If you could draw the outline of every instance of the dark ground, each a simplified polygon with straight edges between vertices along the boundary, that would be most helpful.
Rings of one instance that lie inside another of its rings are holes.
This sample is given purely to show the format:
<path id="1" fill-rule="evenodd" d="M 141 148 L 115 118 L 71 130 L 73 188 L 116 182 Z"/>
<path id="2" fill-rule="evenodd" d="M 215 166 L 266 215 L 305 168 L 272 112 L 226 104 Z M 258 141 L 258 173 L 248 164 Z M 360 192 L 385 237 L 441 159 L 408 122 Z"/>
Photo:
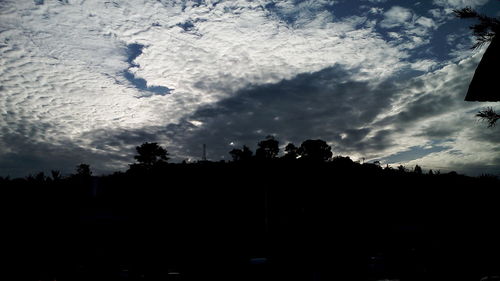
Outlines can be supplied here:
<path id="1" fill-rule="evenodd" d="M 71 177 L 57 181 L 17 180 L 2 181 L 4 216 L 4 243 L 7 249 L 6 269 L 14 274 L 8 280 L 345 280 L 479 280 L 484 277 L 500 275 L 500 224 L 499 181 L 492 178 L 472 178 L 454 174 L 426 175 L 382 169 L 374 165 L 363 165 L 347 162 L 322 164 L 230 163 L 172 164 L 155 171 L 129 173 L 98 177 Z"/>

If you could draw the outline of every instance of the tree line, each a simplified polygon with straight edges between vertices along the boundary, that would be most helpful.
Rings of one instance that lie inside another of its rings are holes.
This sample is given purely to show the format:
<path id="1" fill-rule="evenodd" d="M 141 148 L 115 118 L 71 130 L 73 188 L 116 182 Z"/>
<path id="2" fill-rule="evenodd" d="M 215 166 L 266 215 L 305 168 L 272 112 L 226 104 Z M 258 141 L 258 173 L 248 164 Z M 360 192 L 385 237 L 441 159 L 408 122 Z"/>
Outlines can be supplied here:
<path id="1" fill-rule="evenodd" d="M 416 165 L 410 169 L 401 164 L 395 168 L 388 165 L 382 167 L 380 161 L 374 161 L 370 163 L 361 163 L 358 161 L 354 161 L 348 156 L 333 156 L 332 148 L 327 142 L 321 139 L 308 139 L 304 141 L 298 146 L 292 143 L 288 143 L 284 148 L 284 153 L 280 156 L 280 149 L 279 140 L 272 136 L 267 136 L 266 138 L 258 142 L 254 153 L 246 144 L 239 148 L 234 148 L 228 152 L 233 161 L 225 162 L 222 160 L 219 162 L 213 162 L 205 160 L 189 163 L 185 161 L 177 165 L 201 164 L 199 163 L 225 164 L 229 165 L 234 164 L 239 164 L 256 165 L 264 163 L 283 166 L 306 163 L 319 165 L 322 163 L 338 164 L 340 163 L 345 166 L 371 166 L 377 169 L 387 171 L 395 171 L 400 173 L 409 172 L 416 174 L 424 174 L 422 166 Z M 171 158 L 169 152 L 163 147 L 156 142 L 145 142 L 136 147 L 135 162 L 130 164 L 125 173 L 131 174 L 150 171 L 163 171 L 169 167 L 176 164 L 168 162 Z M 90 179 L 93 175 L 90 164 L 82 163 L 75 167 L 75 172 L 65 178 L 59 170 L 52 170 L 49 176 L 42 172 L 33 175 L 29 175 L 22 179 L 16 179 L 32 183 L 41 182 L 59 182 L 64 179 L 77 180 Z M 438 170 L 434 171 L 431 168 L 426 174 L 433 175 L 438 175 L 442 173 Z M 0 182 L 8 182 L 12 179 L 8 177 L 0 177 Z M 482 178 L 495 178 L 495 176 L 483 173 Z M 458 174 L 453 171 L 447 174 Z"/>
<path id="2" fill-rule="evenodd" d="M 477 280 L 489 273 L 486 263 L 498 264 L 498 233 L 488 228 L 498 221 L 495 202 L 499 181 L 493 177 L 474 178 L 451 173 L 423 173 L 419 165 L 410 170 L 402 166 L 395 168 L 374 163 L 361 163 L 342 156 L 333 156 L 332 149 L 324 140 L 306 140 L 298 146 L 288 143 L 282 156 L 278 140 L 271 136 L 259 142 L 254 153 L 247 145 L 228 151 L 233 159 L 227 162 L 200 161 L 192 163 L 171 163 L 168 151 L 156 142 L 146 142 L 136 147 L 136 154 L 127 171 L 94 177 L 88 164 L 78 165 L 74 174 L 64 177 L 55 170 L 48 177 L 42 173 L 22 179 L 0 179 L 10 221 L 1 225 L 14 235 L 5 241 L 16 241 L 10 260 L 18 260 L 20 280 L 161 280 L 163 276 L 176 271 L 185 280 L 215 279 L 220 280 L 388 280 L 417 276 L 422 280 Z M 477 236 L 486 244 L 482 248 L 466 240 Z M 464 244 L 457 253 L 447 251 L 459 242 Z M 438 255 L 445 262 L 437 267 L 431 257 Z M 251 264 L 256 258 L 266 261 L 262 266 Z M 324 276 L 320 279 L 310 277 L 317 274 Z M 456 263 L 465 264 L 457 270 Z"/>

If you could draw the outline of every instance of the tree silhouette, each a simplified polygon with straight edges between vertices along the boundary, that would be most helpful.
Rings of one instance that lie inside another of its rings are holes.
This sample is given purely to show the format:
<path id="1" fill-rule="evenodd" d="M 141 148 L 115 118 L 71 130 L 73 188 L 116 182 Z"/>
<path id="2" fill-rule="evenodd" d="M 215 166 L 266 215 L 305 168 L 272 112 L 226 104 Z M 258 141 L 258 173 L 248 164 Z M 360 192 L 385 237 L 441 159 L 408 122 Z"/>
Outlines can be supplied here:
<path id="1" fill-rule="evenodd" d="M 480 47 L 487 42 L 491 42 L 500 29 L 500 22 L 498 19 L 487 16 L 479 13 L 470 7 L 467 7 L 462 9 L 458 9 L 453 11 L 456 17 L 463 19 L 475 19 L 479 20 L 479 23 L 475 24 L 470 27 L 476 39 L 476 43 L 474 44 L 472 48 L 475 49 Z"/>
<path id="2" fill-rule="evenodd" d="M 340 167 L 352 167 L 353 163 L 354 163 L 350 157 L 346 156 L 347 157 L 340 156 L 336 156 L 332 158 L 331 162 L 337 166 Z"/>
<path id="3" fill-rule="evenodd" d="M 305 160 L 319 162 L 325 161 L 329 160 L 332 156 L 331 147 L 323 140 L 318 139 L 316 140 L 307 140 L 303 142 L 298 150 L 299 155 L 301 160 Z"/>
<path id="4" fill-rule="evenodd" d="M 298 154 L 298 149 L 293 143 L 289 143 L 285 148 L 285 154 L 282 158 L 286 160 L 296 160 L 299 155 Z"/>
<path id="5" fill-rule="evenodd" d="M 167 150 L 163 148 L 156 143 L 151 143 L 145 142 L 140 146 L 136 146 L 137 155 L 133 157 L 137 160 L 139 166 L 146 168 L 151 168 L 160 164 L 166 164 L 169 159 Z"/>
<path id="6" fill-rule="evenodd" d="M 417 164 L 414 168 L 414 171 L 413 172 L 417 174 L 422 174 L 422 168 L 418 165 Z"/>
<path id="7" fill-rule="evenodd" d="M 500 118 L 500 114 L 496 113 L 491 107 L 489 107 L 484 110 L 479 111 L 476 115 L 476 117 L 478 117 L 483 121 L 487 122 L 488 123 L 488 127 L 493 127 L 497 124 L 496 123 Z"/>
<path id="8" fill-rule="evenodd" d="M 173 279 L 195 280 L 204 277 L 225 280 L 264 280 L 274 278 L 298 280 L 328 279 L 379 280 L 388 276 L 392 279 L 411 280 L 438 280 L 459 262 L 468 265 L 454 275 L 483 276 L 497 270 L 500 232 L 494 227 L 497 220 L 495 188 L 474 188 L 499 185 L 499 180 L 492 176 L 473 178 L 454 173 L 421 175 L 417 166 L 410 171 L 403 166 L 383 169 L 375 164 L 354 162 L 348 157 L 337 156 L 331 159 L 331 148 L 322 140 L 306 140 L 299 149 L 291 143 L 285 147 L 289 159 L 310 158 L 329 162 L 285 161 L 253 161 L 252 153 L 246 145 L 231 152 L 240 163 L 229 162 L 177 163 L 168 164 L 168 172 L 155 165 L 166 162 L 167 152 L 154 144 L 139 145 L 135 171 L 92 177 L 89 164 L 77 165 L 78 174 L 51 181 L 41 173 L 25 179 L 0 178 L 0 185 L 15 210 L 5 226 L 26 234 L 37 228 L 40 232 L 27 239 L 21 234 L 15 250 L 31 258 L 21 264 L 21 280 L 51 280 L 60 275 L 65 280 L 137 280 L 141 276 L 161 277 L 177 271 Z M 451 226 L 460 226 L 458 233 L 441 226 L 445 217 Z M 227 264 L 227 270 L 213 272 L 222 259 Z M 77 226 L 74 236 L 64 239 L 66 230 Z M 434 267 L 436 254 L 444 261 L 442 266 Z M 153 170 L 142 169 L 140 165 L 153 165 Z M 145 158 L 145 152 L 161 154 Z M 447 278 L 451 280 L 470 280 L 466 278 Z M 52 173 L 52 179 L 58 178 L 59 173 Z M 40 253 L 49 257 L 40 260 Z M 451 196 L 455 200 L 442 200 Z M 332 217 L 336 227 L 331 227 Z M 427 264 L 429 270 L 422 274 Z"/>
<path id="9" fill-rule="evenodd" d="M 92 173 L 90 169 L 90 165 L 82 163 L 76 167 L 76 175 L 82 177 L 89 177 L 93 174 Z"/>
<path id="10" fill-rule="evenodd" d="M 56 170 L 51 170 L 51 174 L 52 178 L 54 181 L 58 181 L 61 180 L 61 175 L 60 171 Z"/>
<path id="11" fill-rule="evenodd" d="M 407 172 L 408 171 L 405 166 L 401 165 L 400 165 L 397 167 L 398 171 L 403 172 Z"/>
<path id="12" fill-rule="evenodd" d="M 46 176 L 45 176 L 44 172 L 40 172 L 36 174 L 35 179 L 38 182 L 44 182 L 46 180 Z"/>
<path id="13" fill-rule="evenodd" d="M 265 140 L 259 142 L 258 144 L 258 148 L 256 151 L 256 158 L 262 160 L 270 160 L 275 159 L 279 152 L 279 141 L 277 140 L 272 136 L 267 136 Z"/>
<path id="14" fill-rule="evenodd" d="M 477 41 L 472 48 L 478 48 L 490 41 L 490 43 L 483 56 L 475 72 L 466 94 L 465 101 L 500 101 L 500 91 L 498 91 L 498 68 L 500 64 L 500 37 L 497 35 L 500 30 L 500 20 L 481 14 L 469 7 L 453 11 L 455 16 L 462 19 L 475 19 L 480 22 L 470 26 Z M 478 112 L 475 116 L 488 123 L 488 127 L 493 127 L 500 118 L 500 114 L 496 113 L 491 107 Z"/>
<path id="15" fill-rule="evenodd" d="M 234 149 L 229 152 L 232 157 L 234 162 L 245 161 L 247 161 L 251 159 L 253 155 L 253 153 L 247 146 L 243 145 L 242 149 Z"/>

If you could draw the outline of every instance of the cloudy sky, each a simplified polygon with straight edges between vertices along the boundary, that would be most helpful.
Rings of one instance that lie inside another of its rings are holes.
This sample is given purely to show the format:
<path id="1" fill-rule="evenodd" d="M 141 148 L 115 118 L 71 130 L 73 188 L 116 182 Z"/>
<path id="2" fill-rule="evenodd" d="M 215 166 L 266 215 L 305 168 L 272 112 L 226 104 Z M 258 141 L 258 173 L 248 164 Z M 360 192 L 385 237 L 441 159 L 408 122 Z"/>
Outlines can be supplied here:
<path id="1" fill-rule="evenodd" d="M 126 0 L 0 0 L 0 176 L 19 176 L 56 169 L 70 174 L 78 163 L 89 163 L 96 174 L 125 170 L 132 161 L 136 146 L 146 141 L 155 141 L 167 148 L 174 162 L 184 160 L 195 161 L 201 157 L 204 143 L 210 160 L 230 159 L 228 151 L 246 144 L 252 148 L 267 135 L 274 135 L 284 147 L 289 141 L 299 145 L 304 139 L 321 138 L 330 144 L 335 155 L 350 156 L 353 160 L 380 161 L 384 164 L 413 166 L 475 175 L 483 173 L 500 174 L 500 134 L 497 128 L 490 129 L 473 117 L 476 112 L 488 106 L 499 107 L 494 103 L 463 102 L 470 80 L 485 49 L 471 50 L 474 41 L 467 26 L 474 22 L 455 19 L 451 13 L 453 9 L 471 6 L 491 16 L 500 16 L 500 0 L 436 0 L 414 1 L 368 0 Z"/>

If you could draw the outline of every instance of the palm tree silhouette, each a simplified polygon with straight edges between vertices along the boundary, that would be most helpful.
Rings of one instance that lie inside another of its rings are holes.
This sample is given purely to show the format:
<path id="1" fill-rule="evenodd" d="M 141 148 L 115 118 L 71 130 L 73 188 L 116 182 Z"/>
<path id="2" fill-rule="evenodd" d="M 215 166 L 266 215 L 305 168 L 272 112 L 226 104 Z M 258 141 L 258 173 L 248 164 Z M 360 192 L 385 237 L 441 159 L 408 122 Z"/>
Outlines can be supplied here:
<path id="1" fill-rule="evenodd" d="M 500 64 L 500 37 L 496 35 L 500 32 L 500 19 L 490 17 L 481 14 L 469 7 L 458 10 L 453 10 L 456 16 L 463 19 L 478 19 L 479 23 L 472 25 L 471 28 L 476 39 L 476 42 L 472 48 L 478 48 L 489 41 L 491 43 L 486 50 L 475 72 L 465 97 L 465 101 L 477 101 L 484 102 L 491 101 L 496 102 L 500 101 L 500 95 L 498 77 L 498 67 Z M 488 127 L 493 127 L 500 118 L 500 114 L 496 113 L 492 108 L 488 108 L 479 112 L 475 115 L 488 123 Z"/>

